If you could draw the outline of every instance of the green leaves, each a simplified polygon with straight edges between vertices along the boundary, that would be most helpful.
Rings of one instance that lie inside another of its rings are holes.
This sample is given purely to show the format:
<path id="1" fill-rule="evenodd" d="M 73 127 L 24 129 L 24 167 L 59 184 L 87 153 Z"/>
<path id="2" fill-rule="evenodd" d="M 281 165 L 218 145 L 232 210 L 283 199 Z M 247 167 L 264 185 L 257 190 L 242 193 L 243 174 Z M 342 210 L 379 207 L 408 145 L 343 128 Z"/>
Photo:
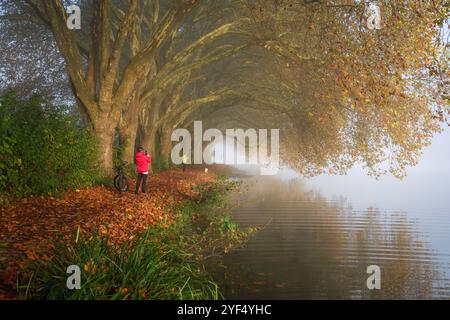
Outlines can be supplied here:
<path id="1" fill-rule="evenodd" d="M 29 194 L 46 195 L 54 195 L 71 188 L 81 187 L 91 185 L 97 176 L 94 166 L 96 162 L 96 146 L 94 141 L 84 129 L 78 126 L 78 119 L 69 115 L 69 106 L 53 106 L 40 96 L 34 96 L 27 100 L 21 100 L 13 92 L 0 97 L 0 159 L 2 159 L 0 169 L 0 192 L 22 197 Z"/>

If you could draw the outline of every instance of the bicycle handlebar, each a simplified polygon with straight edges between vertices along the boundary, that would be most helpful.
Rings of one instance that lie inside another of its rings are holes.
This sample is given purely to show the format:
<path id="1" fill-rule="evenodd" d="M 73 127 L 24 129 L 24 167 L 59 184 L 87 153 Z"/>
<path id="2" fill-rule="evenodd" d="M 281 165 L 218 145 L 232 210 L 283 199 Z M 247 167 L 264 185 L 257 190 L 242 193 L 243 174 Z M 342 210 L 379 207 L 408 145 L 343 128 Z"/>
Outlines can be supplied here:
<path id="1" fill-rule="evenodd" d="M 123 161 L 119 163 L 114 165 L 114 169 L 118 168 L 123 167 L 128 164 L 126 161 Z"/>

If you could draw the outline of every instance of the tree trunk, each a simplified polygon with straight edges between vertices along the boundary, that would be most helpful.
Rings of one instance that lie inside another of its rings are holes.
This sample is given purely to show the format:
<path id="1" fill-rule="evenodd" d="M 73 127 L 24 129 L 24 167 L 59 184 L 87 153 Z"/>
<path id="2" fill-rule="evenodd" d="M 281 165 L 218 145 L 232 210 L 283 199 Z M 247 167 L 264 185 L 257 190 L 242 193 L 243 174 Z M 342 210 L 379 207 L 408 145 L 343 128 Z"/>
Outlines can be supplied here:
<path id="1" fill-rule="evenodd" d="M 101 130 L 98 129 L 93 131 L 98 143 L 99 153 L 99 160 L 100 168 L 103 174 L 107 176 L 113 176 L 113 148 L 114 134 L 114 130 L 107 129 Z"/>
<path id="2" fill-rule="evenodd" d="M 160 157 L 162 164 L 167 167 L 171 165 L 170 157 L 171 157 L 172 142 L 171 139 L 172 129 L 169 125 L 168 127 L 164 127 L 161 131 L 161 134 Z"/>
<path id="3" fill-rule="evenodd" d="M 143 128 L 142 134 L 141 145 L 145 149 L 148 151 L 152 158 L 156 157 L 155 156 L 156 149 L 155 145 L 156 137 L 156 129 L 152 128 Z"/>
<path id="4" fill-rule="evenodd" d="M 119 129 L 120 141 L 123 148 L 122 160 L 126 161 L 129 165 L 134 163 L 134 154 L 136 149 L 135 147 L 137 131 L 137 123 L 135 120 L 120 126 Z"/>

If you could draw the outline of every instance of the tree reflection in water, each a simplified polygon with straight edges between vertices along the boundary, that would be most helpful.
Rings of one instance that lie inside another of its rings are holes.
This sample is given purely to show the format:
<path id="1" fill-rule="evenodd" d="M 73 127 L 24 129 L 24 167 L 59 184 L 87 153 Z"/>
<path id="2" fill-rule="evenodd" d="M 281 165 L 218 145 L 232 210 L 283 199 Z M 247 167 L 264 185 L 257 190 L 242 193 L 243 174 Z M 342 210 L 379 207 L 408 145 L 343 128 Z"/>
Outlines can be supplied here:
<path id="1" fill-rule="evenodd" d="M 342 299 L 402 299 L 406 298 L 419 299 L 449 297 L 449 279 L 445 279 L 440 269 L 438 253 L 434 252 L 418 230 L 418 225 L 403 212 L 381 212 L 374 207 L 361 211 L 356 210 L 343 198 L 331 201 L 316 192 L 306 191 L 300 180 L 284 181 L 275 177 L 243 178 L 242 192 L 233 195 L 229 202 L 234 204 L 233 219 L 242 226 L 259 226 L 263 229 L 243 248 L 225 256 L 225 269 L 217 271 L 221 278 L 221 286 L 226 298 L 311 299 L 319 298 Z M 378 265 L 381 269 L 381 290 L 369 290 L 366 286 L 367 275 L 366 268 L 370 265 Z"/>

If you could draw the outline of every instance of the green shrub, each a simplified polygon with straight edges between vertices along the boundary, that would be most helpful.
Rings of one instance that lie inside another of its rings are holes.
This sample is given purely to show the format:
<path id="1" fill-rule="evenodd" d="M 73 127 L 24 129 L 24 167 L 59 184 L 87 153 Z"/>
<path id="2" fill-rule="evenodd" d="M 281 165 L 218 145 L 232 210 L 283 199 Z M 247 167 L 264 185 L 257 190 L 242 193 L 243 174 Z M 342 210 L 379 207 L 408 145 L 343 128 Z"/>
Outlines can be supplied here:
<path id="1" fill-rule="evenodd" d="M 0 193 L 18 196 L 24 196 L 32 194 L 41 195 L 56 195 L 68 189 L 88 186 L 93 184 L 99 176 L 95 167 L 97 156 L 96 142 L 82 126 L 79 118 L 71 114 L 69 106 L 54 106 L 41 97 L 35 96 L 27 100 L 19 99 L 13 92 L 0 97 Z"/>

